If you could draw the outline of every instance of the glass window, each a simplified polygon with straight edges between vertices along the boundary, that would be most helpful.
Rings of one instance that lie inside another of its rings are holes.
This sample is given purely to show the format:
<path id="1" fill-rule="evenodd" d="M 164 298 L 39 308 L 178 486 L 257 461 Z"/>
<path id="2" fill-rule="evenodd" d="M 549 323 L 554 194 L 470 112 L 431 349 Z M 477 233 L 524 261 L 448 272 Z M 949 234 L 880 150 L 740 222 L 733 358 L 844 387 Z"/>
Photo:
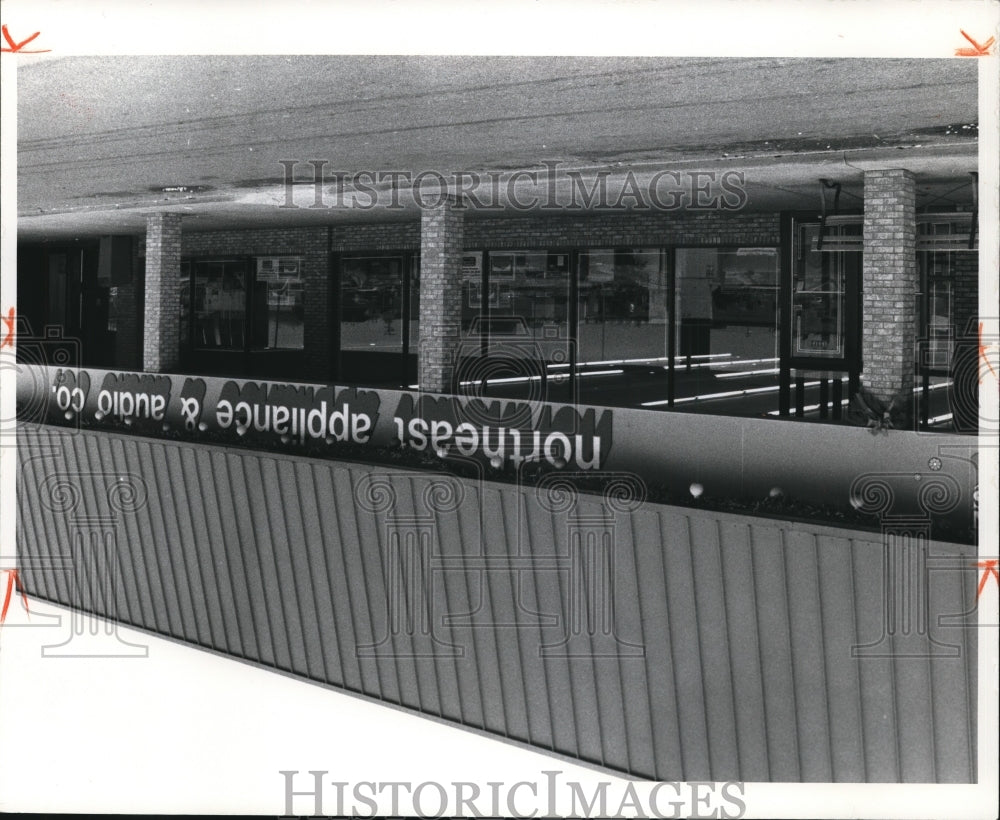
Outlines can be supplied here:
<path id="1" fill-rule="evenodd" d="M 861 254 L 856 251 L 817 250 L 820 226 L 816 223 L 798 226 L 797 247 L 793 276 L 792 299 L 792 356 L 822 358 L 841 358 L 845 357 L 845 301 L 847 273 L 850 265 L 859 266 Z M 842 229 L 835 226 L 827 228 L 827 234 L 836 237 Z"/>
<path id="2" fill-rule="evenodd" d="M 482 277 L 483 255 L 482 251 L 467 251 L 463 254 L 462 267 L 462 329 L 467 333 L 475 320 L 478 328 L 481 324 L 478 320 L 482 312 L 481 302 L 482 294 Z"/>
<path id="3" fill-rule="evenodd" d="M 946 369 L 950 366 L 953 344 L 951 317 L 952 313 L 951 302 L 951 282 L 946 280 L 934 280 L 929 283 L 928 302 L 928 324 L 927 333 L 929 346 L 928 357 L 929 366 L 936 369 Z"/>
<path id="4" fill-rule="evenodd" d="M 569 253 L 543 250 L 490 252 L 487 302 L 489 317 L 488 355 L 522 354 L 550 362 L 568 362 L 569 356 L 568 300 L 570 274 Z M 474 301 L 476 288 L 470 280 L 469 292 L 464 294 L 466 303 Z M 497 322 L 503 316 L 515 321 Z"/>
<path id="5" fill-rule="evenodd" d="M 70 324 L 67 320 L 68 262 L 67 253 L 51 253 L 48 258 L 48 285 L 47 289 L 48 303 L 47 323 L 60 325 L 66 327 Z"/>
<path id="6" fill-rule="evenodd" d="M 919 215 L 917 225 L 917 251 L 956 251 L 973 250 L 969 246 L 969 236 L 974 227 L 971 220 L 972 213 L 953 213 L 955 214 Z M 978 242 L 978 236 L 973 243 Z"/>
<path id="7" fill-rule="evenodd" d="M 402 318 L 403 258 L 399 256 L 367 256 L 363 257 L 343 257 L 341 264 L 340 309 L 341 319 L 341 350 L 349 350 L 379 352 L 402 352 L 403 323 Z"/>
<path id="8" fill-rule="evenodd" d="M 420 267 L 419 254 L 414 254 L 411 258 L 409 289 L 409 352 L 413 354 L 417 353 L 419 345 Z"/>
<path id="9" fill-rule="evenodd" d="M 118 287 L 113 285 L 108 288 L 108 316 L 107 331 L 116 333 L 117 329 L 119 310 L 119 306 Z M 182 338 L 182 345 L 183 343 L 183 335 Z"/>
<path id="10" fill-rule="evenodd" d="M 578 361 L 581 366 L 624 361 L 665 363 L 669 338 L 667 272 L 659 249 L 601 249 L 581 253 L 579 264 L 578 311 Z"/>
<path id="11" fill-rule="evenodd" d="M 179 285 L 180 303 L 180 313 L 178 326 L 180 334 L 180 349 L 187 352 L 190 348 L 191 290 L 191 263 L 183 260 L 180 265 L 180 281 Z"/>
<path id="12" fill-rule="evenodd" d="M 753 371 L 776 372 L 778 359 L 777 308 L 779 259 L 776 248 L 682 248 L 676 252 L 676 308 L 678 319 L 676 342 L 678 355 L 687 360 L 698 359 L 700 369 L 711 369 L 733 365 L 750 365 Z"/>
<path id="13" fill-rule="evenodd" d="M 205 260 L 194 262 L 194 300 L 195 346 L 201 348 L 244 349 L 246 342 L 247 266 L 245 260 Z"/>
<path id="14" fill-rule="evenodd" d="M 298 257 L 263 257 L 256 260 L 256 276 L 254 322 L 254 347 L 272 349 L 303 349 L 303 291 L 302 260 Z"/>
<path id="15" fill-rule="evenodd" d="M 950 367 L 954 344 L 952 293 L 952 254 L 945 252 L 926 252 L 918 255 L 922 272 L 924 302 L 921 314 L 923 321 L 921 332 L 924 349 L 921 356 L 921 366 L 931 371 L 947 371 Z"/>

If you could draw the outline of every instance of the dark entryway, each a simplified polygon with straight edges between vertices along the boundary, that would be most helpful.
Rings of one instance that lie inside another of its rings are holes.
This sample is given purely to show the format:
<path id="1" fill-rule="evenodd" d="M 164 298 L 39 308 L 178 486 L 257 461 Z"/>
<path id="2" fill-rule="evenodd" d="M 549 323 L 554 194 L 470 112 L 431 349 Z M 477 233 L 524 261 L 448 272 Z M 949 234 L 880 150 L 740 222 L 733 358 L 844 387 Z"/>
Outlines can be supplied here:
<path id="1" fill-rule="evenodd" d="M 112 296 L 111 281 L 99 278 L 99 241 L 18 246 L 18 315 L 22 321 L 19 332 L 28 327 L 33 337 L 18 336 L 18 355 L 20 360 L 55 364 L 97 367 L 114 366 L 115 334 L 108 319 Z"/>

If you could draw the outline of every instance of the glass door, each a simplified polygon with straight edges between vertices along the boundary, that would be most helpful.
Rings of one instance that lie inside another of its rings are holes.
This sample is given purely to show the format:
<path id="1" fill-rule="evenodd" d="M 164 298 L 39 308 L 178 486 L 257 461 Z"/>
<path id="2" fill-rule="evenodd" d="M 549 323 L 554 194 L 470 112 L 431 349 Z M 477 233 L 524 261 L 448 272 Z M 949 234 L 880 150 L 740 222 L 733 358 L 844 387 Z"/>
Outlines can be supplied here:
<path id="1" fill-rule="evenodd" d="M 194 349 L 204 350 L 245 352 L 248 346 L 247 305 L 249 286 L 249 273 L 247 260 L 242 259 L 195 260 L 192 265 Z"/>
<path id="2" fill-rule="evenodd" d="M 46 275 L 44 296 L 45 312 L 37 332 L 42 333 L 46 326 L 54 327 L 66 342 L 55 346 L 64 349 L 66 364 L 96 367 L 113 366 L 115 356 L 114 337 L 109 318 L 111 295 L 109 286 L 98 279 L 98 255 L 96 243 L 81 243 L 46 249 L 44 254 Z"/>
<path id="3" fill-rule="evenodd" d="M 458 388 L 466 394 L 534 401 L 573 401 L 571 370 L 573 351 L 570 329 L 573 325 L 572 311 L 575 306 L 572 297 L 573 252 L 565 249 L 540 248 L 519 250 L 467 251 L 463 257 L 462 318 L 463 335 L 457 370 Z"/>
<path id="4" fill-rule="evenodd" d="M 955 420 L 956 410 L 960 417 L 964 408 L 955 401 L 952 380 L 957 340 L 956 336 L 953 286 L 955 279 L 953 264 L 953 253 L 926 251 L 917 254 L 920 286 L 917 296 L 919 321 L 918 330 L 917 373 L 920 387 L 919 412 L 920 421 L 924 429 L 945 430 L 953 428 L 955 422 L 973 421 L 967 428 L 975 429 L 975 418 Z M 975 387 L 964 392 L 976 395 Z M 953 400 L 948 402 L 950 392 Z M 977 414 L 969 412 L 970 417 Z"/>
<path id="5" fill-rule="evenodd" d="M 858 391 L 860 375 L 860 312 L 862 260 L 860 222 L 823 226 L 819 223 L 790 220 L 788 265 L 783 272 L 782 300 L 787 310 L 782 342 L 780 415 L 842 418 L 851 395 Z"/>
<path id="6" fill-rule="evenodd" d="M 778 304 L 780 259 L 777 247 L 722 247 L 678 248 L 675 254 L 675 313 L 676 317 L 673 404 L 674 409 L 729 415 L 758 416 L 777 409 L 779 388 L 779 315 Z"/>
<path id="7" fill-rule="evenodd" d="M 671 345 L 670 296 L 667 254 L 659 248 L 610 248 L 583 251 L 579 254 L 577 300 L 577 359 L 575 371 L 580 399 L 584 403 L 635 406 L 669 401 L 669 360 Z"/>
<path id="8" fill-rule="evenodd" d="M 411 291 L 411 254 L 354 254 L 342 256 L 339 261 L 336 305 L 339 330 L 339 368 L 335 378 L 350 383 L 401 385 L 406 381 L 409 369 L 407 365 L 412 333 L 412 317 L 418 315 L 418 306 L 412 304 L 414 295 Z"/>
<path id="9" fill-rule="evenodd" d="M 845 299 L 847 270 L 853 258 L 844 252 L 833 251 L 825 252 L 817 250 L 820 226 L 816 224 L 799 225 L 797 235 L 799 251 L 793 273 L 791 326 L 793 358 L 841 360 L 845 358 Z"/>

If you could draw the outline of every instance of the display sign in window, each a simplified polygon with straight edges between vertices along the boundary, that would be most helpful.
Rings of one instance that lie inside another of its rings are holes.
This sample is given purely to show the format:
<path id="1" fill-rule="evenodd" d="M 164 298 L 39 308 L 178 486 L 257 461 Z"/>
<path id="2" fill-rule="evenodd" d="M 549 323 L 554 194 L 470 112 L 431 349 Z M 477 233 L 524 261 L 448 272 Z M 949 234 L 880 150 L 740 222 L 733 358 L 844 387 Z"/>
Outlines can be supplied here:
<path id="1" fill-rule="evenodd" d="M 462 257 L 462 269 L 463 279 L 475 282 L 481 282 L 483 253 L 480 251 L 466 251 Z"/>

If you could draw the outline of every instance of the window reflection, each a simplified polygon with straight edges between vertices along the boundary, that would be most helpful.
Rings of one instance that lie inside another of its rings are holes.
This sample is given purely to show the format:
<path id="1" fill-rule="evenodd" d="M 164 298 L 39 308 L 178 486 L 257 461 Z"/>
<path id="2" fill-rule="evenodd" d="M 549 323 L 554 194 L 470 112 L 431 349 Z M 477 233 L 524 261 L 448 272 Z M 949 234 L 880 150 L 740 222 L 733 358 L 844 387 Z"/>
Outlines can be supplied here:
<path id="1" fill-rule="evenodd" d="M 746 363 L 758 370 L 770 370 L 777 367 L 778 347 L 777 324 L 778 256 L 776 248 L 683 248 L 676 252 L 676 309 L 679 319 L 676 338 L 678 355 L 688 359 L 696 357 L 719 366 Z"/>
<path id="2" fill-rule="evenodd" d="M 342 260 L 340 298 L 341 324 L 341 349 L 389 352 L 402 352 L 402 315 L 403 259 L 397 256 L 373 256 L 369 257 L 346 257 Z"/>
<path id="3" fill-rule="evenodd" d="M 467 251 L 463 254 L 462 263 L 462 332 L 468 332 L 474 321 L 478 323 L 482 310 L 482 279 L 483 253 L 479 251 Z"/>
<path id="4" fill-rule="evenodd" d="M 582 365 L 621 360 L 654 360 L 665 362 L 668 342 L 667 273 L 659 249 L 599 249 L 580 254 L 580 274 L 578 295 L 579 343 L 578 361 Z"/>
<path id="5" fill-rule="evenodd" d="M 855 251 L 818 250 L 819 224 L 799 225 L 792 294 L 792 356 L 823 358 L 842 358 L 846 355 L 844 346 L 845 338 L 844 315 L 847 271 L 849 265 L 857 265 L 860 254 Z M 843 228 L 834 226 L 826 229 L 829 236 L 840 236 Z"/>
<path id="6" fill-rule="evenodd" d="M 300 258 L 294 257 L 264 257 L 257 260 L 254 319 L 254 346 L 260 348 L 279 349 L 303 349 L 303 282 Z"/>
<path id="7" fill-rule="evenodd" d="M 191 314 L 191 264 L 188 260 L 180 263 L 180 281 L 179 285 L 180 303 L 179 329 L 180 335 L 180 346 L 182 351 L 188 352 L 191 346 L 190 331 L 191 324 L 190 320 Z"/>
<path id="8" fill-rule="evenodd" d="M 194 302 L 196 345 L 203 348 L 243 349 L 246 342 L 246 309 L 247 287 L 246 264 L 244 260 L 215 260 L 194 262 Z"/>
<path id="9" fill-rule="evenodd" d="M 947 372 L 950 367 L 954 344 L 952 292 L 952 254 L 945 252 L 926 252 L 919 254 L 925 298 L 921 333 L 926 349 L 922 356 L 921 366 L 928 371 Z M 941 228 L 932 223 L 929 228 Z"/>
<path id="10" fill-rule="evenodd" d="M 409 352 L 413 355 L 419 348 L 419 341 L 420 285 L 420 255 L 414 254 L 410 260 L 409 299 Z"/>
<path id="11" fill-rule="evenodd" d="M 928 367 L 946 371 L 950 365 L 954 340 L 952 331 L 951 282 L 946 280 L 934 280 L 929 283 L 928 304 L 928 321 L 927 334 L 929 347 L 928 354 Z"/>
<path id="12" fill-rule="evenodd" d="M 552 362 L 566 362 L 569 358 L 568 299 L 569 287 L 569 253 L 539 250 L 537 251 L 493 252 L 489 253 L 489 272 L 487 302 L 490 319 L 489 326 L 488 355 L 507 355 L 513 345 L 525 355 Z M 472 301 L 476 283 L 470 281 L 465 303 Z M 517 322 L 496 322 L 499 317 L 517 317 Z M 512 334 L 504 331 L 505 327 L 518 328 L 518 333 Z M 531 345 L 525 347 L 524 340 L 531 340 Z M 516 345 L 511 335 L 517 335 Z"/>

